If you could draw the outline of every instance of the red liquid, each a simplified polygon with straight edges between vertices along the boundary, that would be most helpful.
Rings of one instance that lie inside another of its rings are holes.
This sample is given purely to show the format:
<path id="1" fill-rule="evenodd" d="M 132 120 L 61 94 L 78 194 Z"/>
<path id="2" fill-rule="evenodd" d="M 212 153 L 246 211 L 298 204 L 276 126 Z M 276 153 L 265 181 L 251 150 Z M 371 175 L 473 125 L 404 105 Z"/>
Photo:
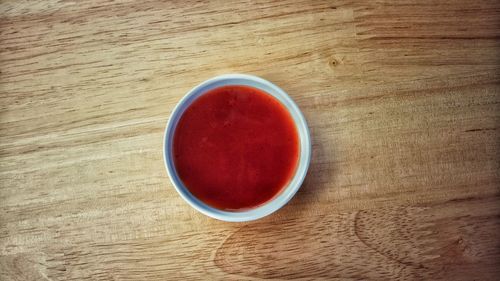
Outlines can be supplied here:
<path id="1" fill-rule="evenodd" d="M 210 91 L 196 99 L 184 112 L 175 130 L 173 148 L 175 168 L 180 178 L 192 194 L 205 203 L 218 209 L 235 210 L 252 208 L 267 202 L 280 192 L 293 176 L 298 162 L 299 146 L 298 134 L 292 118 L 286 108 L 277 99 L 262 91 L 248 86 L 224 86 Z"/>

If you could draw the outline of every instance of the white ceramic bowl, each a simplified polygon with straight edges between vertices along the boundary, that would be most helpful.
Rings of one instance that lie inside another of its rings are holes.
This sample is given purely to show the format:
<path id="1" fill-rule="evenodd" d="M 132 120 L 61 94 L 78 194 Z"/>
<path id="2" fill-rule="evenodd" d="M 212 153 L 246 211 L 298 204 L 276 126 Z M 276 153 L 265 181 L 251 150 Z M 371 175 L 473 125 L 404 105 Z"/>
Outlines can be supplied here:
<path id="1" fill-rule="evenodd" d="M 310 163 L 311 153 L 311 147 L 310 134 L 306 121 L 298 107 L 293 101 L 281 88 L 266 80 L 255 76 L 243 74 L 227 74 L 212 78 L 202 83 L 191 90 L 182 98 L 175 108 L 167 124 L 164 137 L 164 160 L 167 172 L 176 190 L 187 203 L 200 212 L 213 218 L 225 221 L 236 222 L 249 221 L 258 219 L 268 215 L 276 211 L 286 204 L 295 194 L 300 187 L 306 175 Z M 173 134 L 181 116 L 188 106 L 197 98 L 212 89 L 227 85 L 243 85 L 257 88 L 273 96 L 281 102 L 289 111 L 295 123 L 299 137 L 300 147 L 299 162 L 295 174 L 289 183 L 279 194 L 269 201 L 264 204 L 250 210 L 238 211 L 226 211 L 214 208 L 204 203 L 189 192 L 178 176 L 174 164 L 172 150 Z"/>

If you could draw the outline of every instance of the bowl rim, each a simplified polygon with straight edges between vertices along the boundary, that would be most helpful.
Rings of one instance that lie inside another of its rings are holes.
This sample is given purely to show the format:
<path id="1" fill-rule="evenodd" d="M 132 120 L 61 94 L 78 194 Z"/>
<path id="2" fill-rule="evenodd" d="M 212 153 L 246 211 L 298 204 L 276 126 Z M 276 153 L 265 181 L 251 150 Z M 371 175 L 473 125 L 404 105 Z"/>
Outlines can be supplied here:
<path id="1" fill-rule="evenodd" d="M 231 222 L 240 222 L 256 220 L 271 214 L 278 210 L 288 203 L 300 188 L 305 178 L 310 164 L 312 147 L 311 146 L 310 132 L 306 120 L 299 108 L 286 92 L 271 82 L 257 76 L 246 74 L 225 74 L 216 76 L 204 81 L 193 88 L 184 95 L 174 108 L 167 122 L 164 133 L 163 146 L 163 155 L 165 168 L 172 184 L 181 197 L 192 207 L 198 211 L 208 216 L 219 220 Z M 249 86 L 260 89 L 276 98 L 282 103 L 293 118 L 299 137 L 300 144 L 299 161 L 295 173 L 286 187 L 272 199 L 265 203 L 257 207 L 251 209 L 240 211 L 228 211 L 217 209 L 206 204 L 190 193 L 178 176 L 174 165 L 171 150 L 175 129 L 180 118 L 186 109 L 194 100 L 208 91 L 226 85 L 242 85 Z"/>

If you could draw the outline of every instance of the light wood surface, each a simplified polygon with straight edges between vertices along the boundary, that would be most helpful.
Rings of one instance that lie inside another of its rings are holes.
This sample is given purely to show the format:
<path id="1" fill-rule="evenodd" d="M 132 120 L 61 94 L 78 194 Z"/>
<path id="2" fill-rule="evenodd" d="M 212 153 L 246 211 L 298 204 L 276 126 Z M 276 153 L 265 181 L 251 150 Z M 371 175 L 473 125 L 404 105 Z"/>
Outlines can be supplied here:
<path id="1" fill-rule="evenodd" d="M 500 1 L 445 1 L 241 1 L 34 1 L 2 0 L 0 10 L 0 280 L 252 280 L 256 279 L 429 280 L 498 280 L 500 276 Z M 168 179 L 162 160 L 163 129 L 175 104 L 191 87 L 219 73 L 252 73 L 280 85 L 296 101 L 310 124 L 313 142 L 313 158 L 306 181 L 294 199 L 277 213 L 258 221 L 246 223 L 227 223 L 207 218 L 188 206 L 175 192 Z"/>

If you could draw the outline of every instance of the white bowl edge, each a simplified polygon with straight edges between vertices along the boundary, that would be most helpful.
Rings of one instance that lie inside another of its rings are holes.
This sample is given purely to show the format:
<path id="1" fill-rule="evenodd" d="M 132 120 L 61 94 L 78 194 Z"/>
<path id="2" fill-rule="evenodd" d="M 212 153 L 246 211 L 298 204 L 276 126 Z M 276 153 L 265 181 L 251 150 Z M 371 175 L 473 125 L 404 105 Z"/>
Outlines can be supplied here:
<path id="1" fill-rule="evenodd" d="M 266 80 L 256 76 L 245 74 L 225 74 L 214 77 L 203 82 L 192 89 L 179 101 L 172 112 L 165 129 L 163 145 L 163 153 L 165 166 L 170 179 L 174 187 L 180 195 L 187 203 L 200 212 L 210 217 L 221 220 L 231 222 L 241 222 L 255 220 L 271 214 L 278 210 L 289 202 L 302 185 L 308 170 L 311 158 L 311 149 L 312 151 L 309 128 L 306 121 L 302 113 L 298 107 L 288 95 L 280 88 L 274 84 Z M 184 111 L 197 97 L 210 90 L 225 85 L 245 85 L 260 89 L 278 99 L 287 109 L 294 120 L 299 135 L 300 145 L 300 149 L 299 162 L 295 173 L 292 179 L 279 195 L 262 205 L 253 209 L 242 211 L 233 211 L 235 212 L 220 210 L 209 206 L 191 194 L 181 181 L 177 175 L 171 155 L 171 146 L 176 125 Z"/>

